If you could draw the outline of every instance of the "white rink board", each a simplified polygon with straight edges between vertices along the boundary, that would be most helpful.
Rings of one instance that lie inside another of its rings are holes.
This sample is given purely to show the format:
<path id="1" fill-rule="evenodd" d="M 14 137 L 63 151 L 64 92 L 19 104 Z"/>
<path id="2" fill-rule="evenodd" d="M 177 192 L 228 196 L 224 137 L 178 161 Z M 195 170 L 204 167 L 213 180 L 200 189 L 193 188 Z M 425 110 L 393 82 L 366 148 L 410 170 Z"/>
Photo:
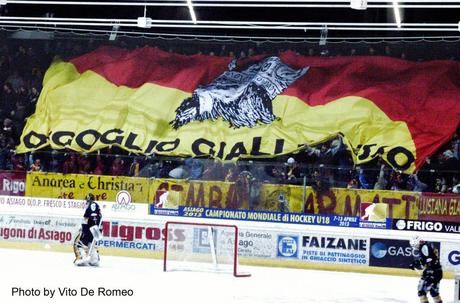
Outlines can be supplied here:
<path id="1" fill-rule="evenodd" d="M 228 274 L 193 272 L 163 272 L 161 260 L 103 256 L 100 268 L 75 267 L 72 263 L 73 255 L 69 253 L 0 249 L 0 268 L 9 276 L 0 283 L 0 301 L 11 303 L 56 303 L 69 302 L 128 303 L 136 302 L 143 303 L 160 302 L 171 303 L 301 303 L 409 303 L 418 302 L 417 291 L 418 277 L 398 277 L 383 275 L 262 267 L 242 267 L 253 275 L 248 278 L 236 278 Z M 79 290 L 84 287 L 96 290 L 100 287 L 108 289 L 131 289 L 135 295 L 131 297 L 121 297 L 87 296 L 43 298 L 43 295 L 38 297 L 12 297 L 11 287 L 34 288 L 43 290 L 43 288 L 54 289 L 68 287 Z M 442 280 L 440 290 L 445 303 L 453 303 L 454 280 Z M 13 263 L 12 260 L 22 260 Z"/>
<path id="2" fill-rule="evenodd" d="M 49 215 L 72 216 L 82 216 L 82 215 L 86 205 L 86 200 L 61 199 L 32 197 L 12 196 L 6 196 L 0 195 L 0 214 L 10 213 L 15 214 Z M 108 201 L 98 201 L 99 204 L 104 215 L 110 217 L 114 217 L 145 218 L 148 212 L 148 204 L 142 203 L 131 203 L 128 205 L 121 205 L 117 203 Z"/>
<path id="3" fill-rule="evenodd" d="M 129 208 L 120 209 L 118 204 L 111 202 L 100 202 L 105 223 L 104 236 L 100 246 L 110 249 L 115 248 L 162 252 L 164 245 L 164 225 L 166 221 L 178 221 L 207 223 L 233 224 L 239 226 L 239 254 L 243 257 L 285 262 L 295 260 L 313 264 L 329 263 L 334 266 L 352 265 L 366 268 L 369 264 L 370 238 L 383 238 L 407 240 L 419 232 L 356 228 L 351 228 L 293 224 L 187 218 L 147 215 L 147 204 L 131 204 Z M 73 238 L 78 231 L 83 211 L 84 200 L 73 200 L 0 196 L 0 233 L 0 241 L 6 240 L 4 229 L 12 227 L 23 229 L 27 237 L 7 240 L 67 245 L 70 249 L 71 242 L 66 235 L 65 242 L 58 236 L 54 239 L 46 238 L 35 235 L 30 230 L 43 228 L 52 234 L 59 232 L 71 233 Z M 460 238 L 458 234 L 431 233 L 421 233 L 425 240 L 441 242 L 441 261 L 446 271 L 460 272 L 460 266 L 456 246 L 460 247 Z M 176 241 L 181 241 L 182 230 L 173 230 L 172 234 Z M 51 222 L 49 226 L 43 226 L 43 222 Z M 12 218 L 19 223 L 11 225 Z M 326 250 L 324 244 L 329 246 Z M 442 249 L 446 244 L 446 250 Z"/>

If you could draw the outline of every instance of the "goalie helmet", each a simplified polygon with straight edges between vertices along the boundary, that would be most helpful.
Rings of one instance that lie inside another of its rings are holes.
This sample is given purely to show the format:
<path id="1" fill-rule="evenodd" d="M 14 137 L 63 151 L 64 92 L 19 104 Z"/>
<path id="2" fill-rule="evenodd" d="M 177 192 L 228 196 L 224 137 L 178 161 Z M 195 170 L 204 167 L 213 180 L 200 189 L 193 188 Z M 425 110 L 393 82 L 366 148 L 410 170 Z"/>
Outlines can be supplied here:
<path id="1" fill-rule="evenodd" d="M 95 198 L 93 194 L 92 193 L 88 193 L 85 198 L 87 202 L 91 202 L 95 200 Z"/>
<path id="2" fill-rule="evenodd" d="M 424 242 L 420 237 L 420 236 L 416 235 L 418 236 L 415 236 L 409 241 L 411 246 L 414 248 L 420 248 L 421 244 Z"/>

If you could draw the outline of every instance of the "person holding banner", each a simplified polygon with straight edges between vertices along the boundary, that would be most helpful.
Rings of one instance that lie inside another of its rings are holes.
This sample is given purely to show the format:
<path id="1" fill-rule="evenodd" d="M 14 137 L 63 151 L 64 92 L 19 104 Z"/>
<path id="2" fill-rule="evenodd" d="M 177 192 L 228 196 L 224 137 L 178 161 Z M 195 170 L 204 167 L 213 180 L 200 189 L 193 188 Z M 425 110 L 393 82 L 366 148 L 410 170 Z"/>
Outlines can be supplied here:
<path id="1" fill-rule="evenodd" d="M 421 303 L 429 302 L 426 294 L 429 292 L 435 303 L 442 303 L 442 300 L 439 291 L 440 282 L 443 276 L 443 273 L 439 258 L 438 251 L 433 244 L 422 240 L 418 235 L 409 241 L 414 250 L 420 252 L 417 254 L 414 253 L 414 261 L 408 267 L 414 270 L 423 270 L 418 286 L 418 295 Z"/>
<path id="2" fill-rule="evenodd" d="M 84 222 L 83 222 L 79 233 L 74 241 L 74 252 L 76 257 L 73 263 L 78 266 L 84 266 L 89 265 L 98 267 L 100 259 L 96 244 L 96 240 L 101 238 L 100 226 L 102 221 L 102 217 L 99 205 L 95 202 L 95 198 L 93 194 L 89 193 L 86 197 L 87 203 L 84 214 Z"/>

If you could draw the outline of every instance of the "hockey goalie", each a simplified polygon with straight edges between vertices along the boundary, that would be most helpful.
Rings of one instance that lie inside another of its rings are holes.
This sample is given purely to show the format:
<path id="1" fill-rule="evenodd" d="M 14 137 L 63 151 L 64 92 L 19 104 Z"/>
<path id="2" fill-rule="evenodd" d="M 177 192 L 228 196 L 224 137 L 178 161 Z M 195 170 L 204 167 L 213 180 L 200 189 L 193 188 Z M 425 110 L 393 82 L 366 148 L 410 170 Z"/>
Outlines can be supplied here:
<path id="1" fill-rule="evenodd" d="M 90 193 L 86 197 L 86 206 L 82 225 L 80 230 L 74 241 L 74 249 L 75 257 L 74 264 L 77 266 L 98 266 L 100 261 L 99 253 L 97 247 L 96 241 L 102 237 L 100 228 L 102 217 L 99 205 L 95 201 L 94 195 Z"/>

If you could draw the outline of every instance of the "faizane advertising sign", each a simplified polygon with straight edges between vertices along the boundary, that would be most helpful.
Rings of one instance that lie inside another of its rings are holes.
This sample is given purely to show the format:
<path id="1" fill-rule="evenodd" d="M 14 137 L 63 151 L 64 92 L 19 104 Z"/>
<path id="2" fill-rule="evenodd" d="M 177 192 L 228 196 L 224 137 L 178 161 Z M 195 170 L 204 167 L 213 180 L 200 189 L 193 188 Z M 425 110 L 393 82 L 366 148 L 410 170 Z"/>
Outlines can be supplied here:
<path id="1" fill-rule="evenodd" d="M 343 264 L 350 265 L 368 265 L 368 239 L 356 237 L 334 237 L 305 235 L 300 238 L 300 258 L 306 262 L 321 263 Z"/>

